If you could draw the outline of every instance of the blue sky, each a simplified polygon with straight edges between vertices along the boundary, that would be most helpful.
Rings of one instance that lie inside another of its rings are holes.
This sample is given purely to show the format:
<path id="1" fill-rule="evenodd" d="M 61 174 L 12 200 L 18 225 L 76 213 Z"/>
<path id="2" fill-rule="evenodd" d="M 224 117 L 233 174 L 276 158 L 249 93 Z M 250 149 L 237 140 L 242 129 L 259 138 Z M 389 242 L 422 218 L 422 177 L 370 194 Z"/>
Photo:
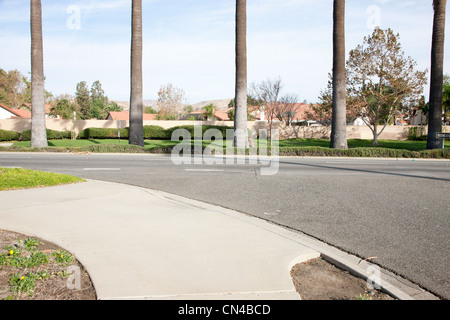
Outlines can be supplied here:
<path id="1" fill-rule="evenodd" d="M 234 94 L 234 24 L 235 0 L 143 0 L 144 30 L 144 99 L 156 99 L 158 90 L 163 84 L 172 83 L 185 91 L 187 102 L 192 104 L 205 100 L 232 98 Z M 67 1 L 43 0 L 44 65 L 46 78 L 46 89 L 57 95 L 66 93 L 73 94 L 77 83 L 85 80 L 89 85 L 99 79 L 109 99 L 129 100 L 129 82 L 131 19 L 131 0 L 71 0 Z M 248 84 L 268 79 L 281 78 L 284 85 L 284 92 L 297 94 L 302 101 L 315 102 L 321 90 L 326 87 L 328 74 L 332 66 L 332 0 L 247 0 L 248 12 Z M 383 28 L 391 28 L 401 36 L 401 42 L 405 53 L 417 61 L 419 70 L 429 69 L 430 59 L 433 9 L 431 0 L 348 0 L 346 18 L 347 38 L 347 52 L 357 46 L 378 24 Z M 0 67 L 6 70 L 17 69 L 27 75 L 30 71 L 29 0 L 0 0 L 0 41 L 3 45 L 0 51 Z M 446 54 L 449 55 L 450 21 L 447 26 Z M 450 74 L 450 64 L 445 63 L 445 72 Z"/>

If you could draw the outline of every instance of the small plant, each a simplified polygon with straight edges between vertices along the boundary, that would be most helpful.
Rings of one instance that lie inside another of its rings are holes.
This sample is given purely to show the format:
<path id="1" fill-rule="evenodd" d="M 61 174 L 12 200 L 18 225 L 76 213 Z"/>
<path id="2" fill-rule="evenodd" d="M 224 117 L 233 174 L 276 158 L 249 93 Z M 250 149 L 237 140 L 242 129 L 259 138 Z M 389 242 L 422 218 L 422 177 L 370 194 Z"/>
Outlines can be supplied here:
<path id="1" fill-rule="evenodd" d="M 373 300 L 373 298 L 368 294 L 364 294 L 366 295 L 359 294 L 359 296 L 356 296 L 355 299 L 358 300 Z"/>
<path id="2" fill-rule="evenodd" d="M 74 258 L 71 254 L 63 250 L 59 250 L 61 251 L 56 251 L 52 253 L 52 255 L 55 259 L 56 262 L 63 265 L 68 265 L 74 262 L 75 259 Z"/>
<path id="3" fill-rule="evenodd" d="M 19 242 L 23 242 L 24 247 L 29 251 L 35 250 L 41 243 L 40 241 L 33 238 L 29 238 L 22 241 L 23 240 L 19 240 Z"/>

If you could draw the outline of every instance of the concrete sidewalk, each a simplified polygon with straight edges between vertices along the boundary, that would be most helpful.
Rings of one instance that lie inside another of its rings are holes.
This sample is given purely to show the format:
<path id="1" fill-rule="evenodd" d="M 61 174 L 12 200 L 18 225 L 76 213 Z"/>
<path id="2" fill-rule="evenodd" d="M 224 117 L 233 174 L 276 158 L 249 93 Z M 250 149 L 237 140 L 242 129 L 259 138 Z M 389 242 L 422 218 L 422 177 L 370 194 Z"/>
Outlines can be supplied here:
<path id="1" fill-rule="evenodd" d="M 147 189 L 105 182 L 89 181 L 80 184 L 38 189 L 0 192 L 0 228 L 42 238 L 58 245 L 75 255 L 86 268 L 93 282 L 99 299 L 107 300 L 116 299 L 215 299 L 239 300 L 252 299 L 277 300 L 300 299 L 294 288 L 289 272 L 296 263 L 319 257 L 319 252 L 295 241 L 290 231 L 259 219 L 219 207 Z"/>

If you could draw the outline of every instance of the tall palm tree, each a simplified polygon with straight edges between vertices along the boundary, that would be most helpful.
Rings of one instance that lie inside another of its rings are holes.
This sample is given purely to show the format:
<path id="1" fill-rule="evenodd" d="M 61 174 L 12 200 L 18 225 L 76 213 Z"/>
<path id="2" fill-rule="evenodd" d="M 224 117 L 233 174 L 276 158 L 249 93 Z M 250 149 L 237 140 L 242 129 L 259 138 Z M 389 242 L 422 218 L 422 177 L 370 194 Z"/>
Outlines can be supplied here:
<path id="1" fill-rule="evenodd" d="M 132 0 L 132 30 L 131 53 L 131 83 L 130 106 L 130 122 L 129 143 L 133 145 L 144 146 L 143 129 L 143 86 L 142 63 L 143 40 L 142 39 L 142 0 Z"/>
<path id="2" fill-rule="evenodd" d="M 443 81 L 444 48 L 445 30 L 445 20 L 447 0 L 433 0 L 434 14 L 433 32 L 432 41 L 431 73 L 430 94 L 429 121 L 428 134 L 427 149 L 437 149 L 442 147 L 442 141 L 436 138 L 436 134 L 442 131 L 442 115 Z"/>
<path id="3" fill-rule="evenodd" d="M 333 90 L 332 113 L 332 128 L 330 148 L 341 149 L 348 149 L 346 126 L 346 80 L 345 51 L 345 0 L 334 0 L 333 21 Z"/>
<path id="4" fill-rule="evenodd" d="M 30 4 L 31 44 L 31 74 L 32 80 L 31 84 L 32 98 L 31 141 L 31 146 L 34 147 L 40 148 L 48 146 L 46 130 L 45 111 L 44 80 L 43 47 L 42 22 L 42 8 L 40 0 L 31 0 Z"/>
<path id="5" fill-rule="evenodd" d="M 247 33 L 247 25 L 246 0 L 236 0 L 236 71 L 235 94 L 235 130 L 234 145 L 235 147 L 244 148 L 248 147 L 247 118 L 247 43 L 246 39 Z"/>

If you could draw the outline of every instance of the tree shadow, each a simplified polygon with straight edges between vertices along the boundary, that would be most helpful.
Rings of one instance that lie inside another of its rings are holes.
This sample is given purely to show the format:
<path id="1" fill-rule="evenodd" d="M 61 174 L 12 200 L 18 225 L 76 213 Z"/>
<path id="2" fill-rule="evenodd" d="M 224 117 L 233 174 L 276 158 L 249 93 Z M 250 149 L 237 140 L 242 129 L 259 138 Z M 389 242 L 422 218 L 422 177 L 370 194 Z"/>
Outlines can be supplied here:
<path id="1" fill-rule="evenodd" d="M 300 166 L 319 168 L 353 172 L 365 173 L 369 173 L 381 175 L 385 175 L 405 177 L 412 178 L 426 179 L 430 180 L 450 182 L 450 179 L 433 177 L 427 176 L 422 176 L 411 174 L 400 173 L 392 172 L 381 171 L 365 169 L 350 168 L 331 166 L 324 165 L 318 164 L 312 164 L 297 162 L 293 162 L 280 160 L 280 164 L 284 164 Z"/>

